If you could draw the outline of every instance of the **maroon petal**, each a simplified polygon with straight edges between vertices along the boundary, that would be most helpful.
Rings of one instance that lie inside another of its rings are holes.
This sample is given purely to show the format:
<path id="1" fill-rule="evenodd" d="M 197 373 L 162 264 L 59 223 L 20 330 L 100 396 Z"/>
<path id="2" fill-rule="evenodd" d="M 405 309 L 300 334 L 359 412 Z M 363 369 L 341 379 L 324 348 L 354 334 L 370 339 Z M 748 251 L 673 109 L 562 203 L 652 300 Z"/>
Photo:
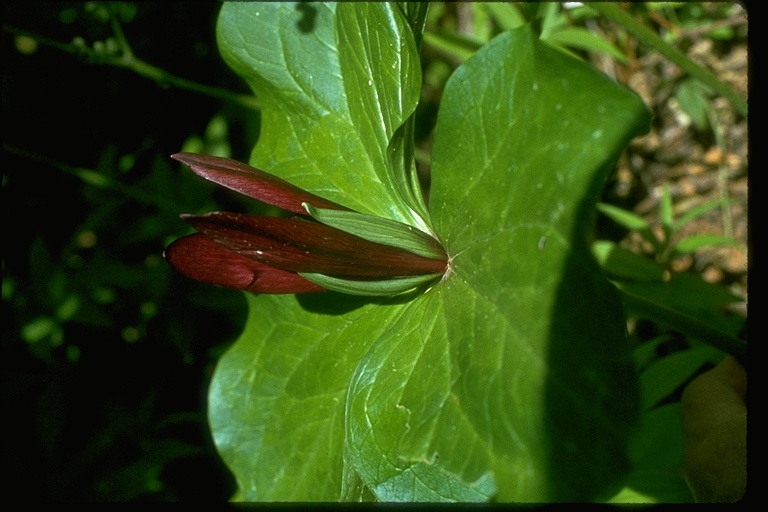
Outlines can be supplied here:
<path id="1" fill-rule="evenodd" d="M 233 252 L 201 234 L 194 234 L 176 240 L 166 249 L 165 257 L 178 272 L 193 279 L 226 287 L 258 293 L 284 294 L 289 293 L 301 293 L 323 291 L 323 288 L 308 281 L 297 274 L 271 267 L 260 262 Z"/>
<path id="2" fill-rule="evenodd" d="M 306 210 L 301 206 L 303 202 L 322 208 L 346 210 L 347 208 L 310 193 L 273 175 L 232 159 L 189 153 L 176 153 L 170 157 L 186 164 L 197 174 L 211 181 L 263 202 L 300 215 L 307 215 Z"/>
<path id="3" fill-rule="evenodd" d="M 218 243 L 235 252 L 274 267 L 294 272 L 306 272 L 319 273 L 342 277 L 369 277 L 373 278 L 396 277 L 440 273 L 446 269 L 446 261 L 424 258 L 403 249 L 372 242 L 325 225 L 308 220 L 257 216 L 223 212 L 214 212 L 199 216 L 187 215 L 181 216 L 196 229 Z"/>

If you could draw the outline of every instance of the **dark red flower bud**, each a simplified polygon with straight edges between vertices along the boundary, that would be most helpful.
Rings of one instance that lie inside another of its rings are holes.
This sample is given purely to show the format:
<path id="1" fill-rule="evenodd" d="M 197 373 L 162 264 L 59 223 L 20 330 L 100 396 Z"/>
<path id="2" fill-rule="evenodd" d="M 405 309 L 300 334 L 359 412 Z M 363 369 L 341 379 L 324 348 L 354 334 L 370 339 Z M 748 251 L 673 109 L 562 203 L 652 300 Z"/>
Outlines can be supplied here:
<path id="1" fill-rule="evenodd" d="M 306 202 L 316 207 L 332 209 L 347 209 L 342 206 L 310 193 L 275 176 L 240 162 L 226 158 L 189 153 L 177 153 L 170 157 L 188 165 L 196 174 L 218 184 L 265 203 L 299 215 L 308 215 L 302 204 Z"/>
<path id="2" fill-rule="evenodd" d="M 447 257 L 437 241 L 412 227 L 361 215 L 306 191 L 267 173 L 230 159 L 179 152 L 172 157 L 188 164 L 198 175 L 266 203 L 305 217 L 281 218 L 222 212 L 214 212 L 203 215 L 182 215 L 199 233 L 179 239 L 167 248 L 165 255 L 170 264 L 182 274 L 201 281 L 258 293 L 300 293 L 320 291 L 329 288 L 360 295 L 390 295 L 412 289 L 443 274 L 447 266 Z M 325 215 L 320 209 L 350 212 Z M 369 229 L 378 230 L 375 236 L 368 236 Z"/>
<path id="3" fill-rule="evenodd" d="M 170 244 L 164 254 L 169 263 L 179 272 L 187 277 L 200 281 L 230 288 L 243 290 L 256 293 L 301 293 L 322 291 L 325 289 L 292 272 L 286 271 L 275 268 L 227 249 L 202 234 L 193 234 L 179 239 Z"/>

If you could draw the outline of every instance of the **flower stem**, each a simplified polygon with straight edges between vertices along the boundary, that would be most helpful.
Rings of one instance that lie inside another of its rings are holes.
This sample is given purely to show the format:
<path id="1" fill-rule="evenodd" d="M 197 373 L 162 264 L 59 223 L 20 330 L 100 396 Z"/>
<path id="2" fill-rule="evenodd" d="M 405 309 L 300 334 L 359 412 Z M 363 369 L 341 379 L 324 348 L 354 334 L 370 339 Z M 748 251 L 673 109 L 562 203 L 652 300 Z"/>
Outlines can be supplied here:
<path id="1" fill-rule="evenodd" d="M 260 111 L 260 106 L 258 100 L 253 96 L 237 93 L 216 87 L 206 85 L 173 75 L 162 69 L 148 63 L 138 58 L 133 57 L 124 61 L 120 61 L 112 62 L 113 65 L 127 69 L 152 80 L 163 86 L 170 86 L 195 92 L 236 104 L 249 109 Z"/>
<path id="2" fill-rule="evenodd" d="M 256 111 L 260 110 L 259 102 L 254 96 L 238 93 L 217 87 L 203 84 L 174 75 L 135 56 L 127 42 L 118 23 L 113 23 L 113 29 L 120 52 L 105 54 L 81 44 L 59 42 L 38 34 L 11 26 L 4 26 L 3 31 L 32 39 L 39 43 L 76 56 L 85 57 L 89 62 L 127 69 L 139 75 L 154 81 L 163 87 L 174 87 L 206 95 Z"/>

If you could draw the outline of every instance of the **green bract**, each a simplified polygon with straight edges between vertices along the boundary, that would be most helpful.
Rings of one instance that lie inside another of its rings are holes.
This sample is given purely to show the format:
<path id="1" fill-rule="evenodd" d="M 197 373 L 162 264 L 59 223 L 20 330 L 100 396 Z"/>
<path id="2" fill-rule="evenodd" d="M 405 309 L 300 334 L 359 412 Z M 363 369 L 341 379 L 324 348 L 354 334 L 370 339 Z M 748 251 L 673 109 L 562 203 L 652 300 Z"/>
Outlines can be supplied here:
<path id="1" fill-rule="evenodd" d="M 446 259 L 446 254 L 439 242 L 431 236 L 409 225 L 388 219 L 379 218 L 356 212 L 318 208 L 312 206 L 307 203 L 303 203 L 304 207 L 313 218 L 322 223 L 360 237 L 370 241 L 401 248 L 421 256 L 434 259 Z"/>
<path id="2" fill-rule="evenodd" d="M 355 280 L 338 278 L 316 273 L 298 273 L 304 278 L 327 289 L 352 295 L 369 296 L 393 296 L 414 290 L 423 285 L 435 280 L 443 274 L 433 274 L 382 280 Z"/>
<path id="3" fill-rule="evenodd" d="M 317 208 L 303 202 L 304 209 L 317 221 L 370 241 L 404 249 L 417 255 L 438 260 L 446 260 L 447 256 L 439 242 L 431 236 L 411 226 L 399 222 L 350 211 Z M 327 289 L 353 295 L 370 296 L 391 296 L 414 290 L 439 278 L 442 274 L 438 273 L 381 280 L 356 280 L 339 278 L 317 273 L 299 273 L 304 278 Z"/>

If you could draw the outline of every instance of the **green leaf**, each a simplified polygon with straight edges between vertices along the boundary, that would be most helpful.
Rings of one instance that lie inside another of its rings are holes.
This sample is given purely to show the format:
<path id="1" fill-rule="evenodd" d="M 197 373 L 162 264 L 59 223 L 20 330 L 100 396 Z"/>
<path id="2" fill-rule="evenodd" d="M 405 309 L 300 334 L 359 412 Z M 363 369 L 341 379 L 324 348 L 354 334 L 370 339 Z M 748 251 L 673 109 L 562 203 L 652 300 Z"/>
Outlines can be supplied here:
<path id="1" fill-rule="evenodd" d="M 651 318 L 661 323 L 681 328 L 683 323 L 666 321 L 662 313 L 657 318 L 640 303 L 652 304 L 665 310 L 690 317 L 697 322 L 735 336 L 741 331 L 744 321 L 741 317 L 727 312 L 728 308 L 741 300 L 724 287 L 704 281 L 700 276 L 683 273 L 672 275 L 669 281 L 616 282 L 624 297 L 629 297 L 637 308 L 634 312 L 646 318 Z"/>
<path id="2" fill-rule="evenodd" d="M 663 228 L 668 238 L 670 236 L 674 220 L 673 207 L 671 194 L 669 184 L 666 182 L 662 188 L 662 193 L 659 206 L 659 218 Z"/>
<path id="3" fill-rule="evenodd" d="M 628 311 L 634 316 L 651 319 L 655 322 L 672 328 L 682 333 L 705 342 L 709 345 L 732 355 L 740 361 L 745 361 L 747 350 L 746 342 L 738 336 L 745 326 L 743 317 L 726 312 L 726 306 L 739 300 L 723 288 L 704 281 L 698 276 L 683 274 L 674 275 L 670 281 L 660 282 L 614 283 L 622 293 L 622 299 Z"/>
<path id="4" fill-rule="evenodd" d="M 637 254 L 610 241 L 598 240 L 592 246 L 594 255 L 605 271 L 612 276 L 617 278 L 636 281 L 653 281 L 662 282 L 665 268 L 647 257 Z"/>
<path id="5" fill-rule="evenodd" d="M 527 26 L 494 39 L 454 73 L 444 93 L 434 147 L 431 201 L 434 229 L 452 256 L 450 275 L 423 294 L 375 299 L 347 296 L 331 292 L 301 296 L 248 296 L 249 314 L 244 333 L 218 363 L 209 398 L 211 429 L 218 449 L 237 479 L 241 500 L 334 501 L 341 498 L 416 501 L 575 501 L 611 496 L 627 468 L 626 443 L 639 411 L 636 384 L 619 298 L 589 253 L 589 222 L 603 183 L 626 140 L 647 127 L 648 115 L 638 98 L 582 63 L 543 45 Z M 389 61 L 382 51 L 416 52 L 403 33 L 399 11 L 381 3 L 318 5 L 313 33 L 301 33 L 291 4 L 225 4 L 218 26 L 221 51 L 264 101 L 264 132 L 251 161 L 316 193 L 362 212 L 411 224 L 433 224 L 403 188 L 408 183 L 385 173 L 394 141 L 399 162 L 409 161 L 407 133 L 396 129 L 411 113 L 410 99 L 418 97 L 418 71 L 391 62 L 419 63 L 416 54 Z M 361 71 L 393 69 L 391 74 Z"/>
<path id="6" fill-rule="evenodd" d="M 634 134 L 647 129 L 648 115 L 638 98 L 577 61 L 539 43 L 528 27 L 498 36 L 453 74 L 444 92 L 433 153 L 433 186 L 431 196 L 435 227 L 452 259 L 453 275 L 433 290 L 435 296 L 444 296 L 445 328 L 453 370 L 446 372 L 445 409 L 457 408 L 465 426 L 451 426 L 467 440 L 434 451 L 452 453 L 470 482 L 480 475 L 469 467 L 491 464 L 501 500 L 589 499 L 609 485 L 625 469 L 621 448 L 633 417 L 633 374 L 623 343 L 623 317 L 615 302 L 619 298 L 601 275 L 588 251 L 589 213 L 622 145 Z M 586 439 L 602 438 L 600 448 Z M 479 451 L 468 461 L 461 453 Z M 479 448 L 492 439 L 493 450 Z M 588 475 L 575 468 L 591 467 Z"/>
<path id="7" fill-rule="evenodd" d="M 540 36 L 544 41 L 548 38 L 550 34 L 565 27 L 567 20 L 564 13 L 562 11 L 561 5 L 555 2 L 542 2 L 535 4 L 537 8 L 537 17 L 541 19 L 541 31 Z"/>
<path id="8" fill-rule="evenodd" d="M 684 214 L 674 223 L 673 228 L 674 231 L 678 231 L 690 222 L 713 209 L 721 206 L 728 202 L 721 199 L 714 200 L 704 203 L 693 208 Z"/>
<path id="9" fill-rule="evenodd" d="M 518 28 L 525 24 L 525 18 L 516 5 L 512 3 L 490 2 L 482 5 L 486 9 L 502 30 L 508 30 Z"/>
<path id="10" fill-rule="evenodd" d="M 699 234 L 690 236 L 678 242 L 675 246 L 675 251 L 682 253 L 691 253 L 705 247 L 709 247 L 719 245 L 723 245 L 738 248 L 739 246 L 738 242 L 732 238 L 723 235 L 707 234 Z"/>
<path id="11" fill-rule="evenodd" d="M 642 217 L 631 212 L 610 204 L 604 203 L 597 203 L 597 210 L 604 214 L 620 225 L 629 230 L 635 230 L 646 240 L 651 243 L 657 252 L 660 253 L 665 249 L 663 245 L 654 234 L 649 223 Z"/>
<path id="12" fill-rule="evenodd" d="M 578 48 L 594 52 L 604 53 L 616 59 L 621 62 L 627 63 L 627 57 L 613 45 L 605 39 L 582 28 L 572 27 L 564 27 L 553 31 L 548 34 L 545 40 L 550 43 L 571 47 Z"/>
<path id="13" fill-rule="evenodd" d="M 449 32 L 426 32 L 424 38 L 426 43 L 457 60 L 463 62 L 474 54 L 481 46 L 482 42 L 466 35 Z"/>
<path id="14" fill-rule="evenodd" d="M 640 425 L 630 444 L 630 456 L 633 462 L 633 470 L 627 480 L 625 489 L 609 500 L 613 503 L 693 503 L 693 498 L 681 470 L 684 450 L 684 441 L 680 417 L 680 402 L 653 409 L 644 413 Z"/>
<path id="15" fill-rule="evenodd" d="M 718 358 L 722 360 L 722 353 L 713 348 L 706 345 L 702 345 L 691 349 L 680 351 L 662 358 L 643 372 L 640 377 L 643 410 L 649 410 L 663 399 L 668 397 L 693 377 L 696 371 L 700 369 L 707 362 L 719 362 Z"/>
<path id="16" fill-rule="evenodd" d="M 597 209 L 619 224 L 629 230 L 634 230 L 641 231 L 649 228 L 648 222 L 642 217 L 619 207 L 605 203 L 597 203 Z"/>
<path id="17" fill-rule="evenodd" d="M 679 103 L 680 108 L 690 117 L 695 127 L 700 131 L 705 130 L 708 124 L 708 111 L 710 108 L 710 97 L 712 94 L 712 90 L 700 81 L 692 78 L 687 78 L 676 88 L 675 95 Z"/>
<path id="18" fill-rule="evenodd" d="M 59 326 L 55 319 L 47 316 L 38 316 L 22 327 L 21 334 L 25 341 L 31 344 L 36 343 L 51 335 Z"/>
<path id="19" fill-rule="evenodd" d="M 633 353 L 636 367 L 641 371 L 643 371 L 660 358 L 659 351 L 659 347 L 664 344 L 669 342 L 672 337 L 670 334 L 664 334 L 642 342 L 635 346 Z"/>
<path id="20" fill-rule="evenodd" d="M 382 334 L 399 314 L 398 307 L 383 307 L 376 304 L 366 304 L 365 299 L 328 293 L 308 296 L 248 295 L 249 319 L 239 339 L 218 362 L 209 394 L 209 421 L 216 445 L 237 480 L 241 501 L 337 501 L 341 494 L 345 402 L 352 373 L 374 339 Z"/>
<path id="21" fill-rule="evenodd" d="M 263 104 L 261 138 L 252 155 L 250 163 L 306 189 L 358 211 L 407 223 L 426 231 L 424 201 L 411 190 L 412 177 L 393 174 L 387 152 L 393 134 L 416 109 L 421 82 L 421 70 L 413 35 L 399 8 L 386 4 L 364 3 L 356 5 L 341 3 L 234 3 L 224 3 L 217 25 L 217 39 L 224 59 L 251 87 Z M 308 27 L 300 24 L 305 18 L 312 18 Z"/>

